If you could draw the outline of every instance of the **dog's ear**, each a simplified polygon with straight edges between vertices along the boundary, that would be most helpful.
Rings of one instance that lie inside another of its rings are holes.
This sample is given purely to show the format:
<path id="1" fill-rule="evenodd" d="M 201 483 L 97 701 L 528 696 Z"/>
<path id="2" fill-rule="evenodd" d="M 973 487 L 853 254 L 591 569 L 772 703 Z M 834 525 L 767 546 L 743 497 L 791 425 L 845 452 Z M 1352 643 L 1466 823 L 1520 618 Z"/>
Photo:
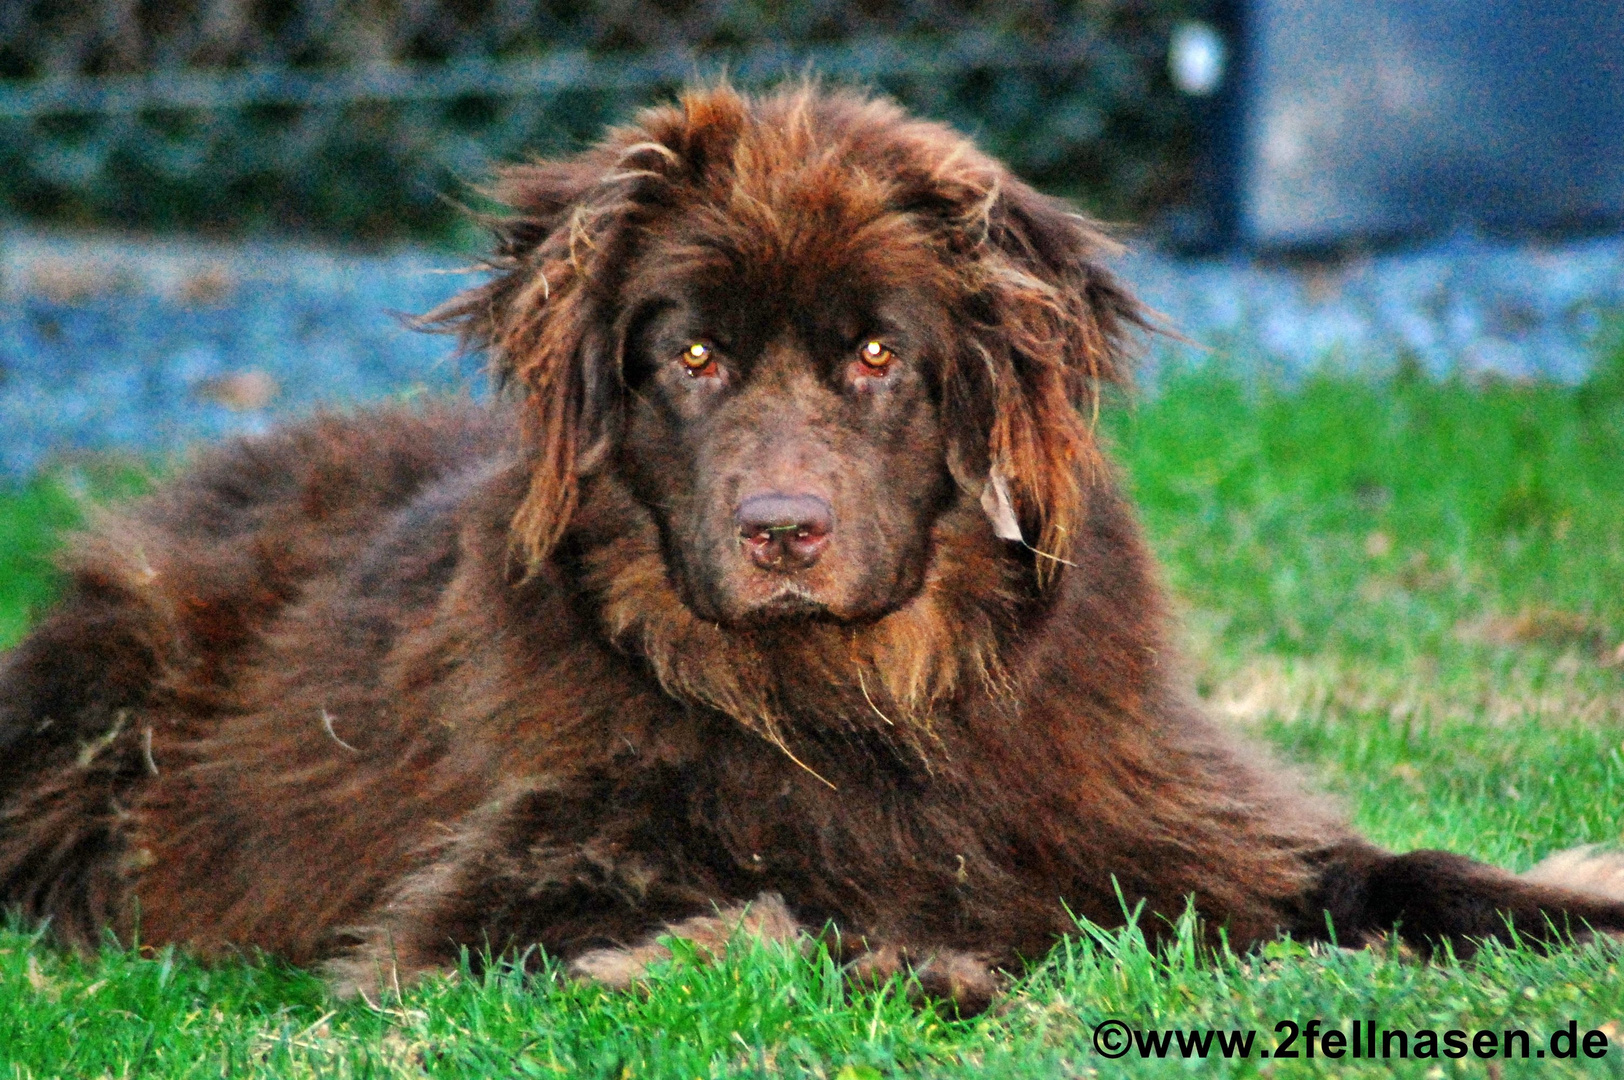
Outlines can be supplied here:
<path id="1" fill-rule="evenodd" d="M 962 264 L 966 303 L 963 353 L 950 361 L 943 384 L 950 430 L 949 466 L 958 482 L 972 494 L 979 493 L 995 530 L 1002 538 L 1023 540 L 1037 552 L 1040 580 L 1065 564 L 1085 512 L 1090 478 L 1103 468 L 1093 431 L 1102 388 L 1129 382 L 1132 333 L 1153 327 L 1152 316 L 1103 265 L 1119 248 L 1098 226 L 1059 200 L 1039 193 L 971 150 L 930 177 L 928 206 L 954 264 Z"/>
<path id="2" fill-rule="evenodd" d="M 633 126 L 613 132 L 603 144 L 573 159 L 505 167 L 488 193 L 512 213 L 491 222 L 497 241 L 488 283 L 462 293 L 421 319 L 424 325 L 457 331 L 465 348 L 485 351 L 500 391 L 519 399 L 531 473 L 529 489 L 512 522 L 513 540 L 528 567 L 535 568 L 555 546 L 575 509 L 580 478 L 605 459 L 618 427 L 622 385 L 615 305 L 638 227 L 671 201 L 674 186 L 704 170 L 704 157 L 717 151 L 716 136 L 728 127 L 721 116 L 697 115 L 693 101 L 646 111 Z"/>
<path id="3" fill-rule="evenodd" d="M 611 437 L 615 392 L 613 368 L 589 282 L 609 271 L 619 222 L 630 208 L 626 184 L 606 183 L 603 163 L 585 158 L 556 162 L 540 162 L 503 169 L 487 193 L 513 210 L 510 216 L 491 221 L 497 245 L 486 265 L 493 275 L 487 283 L 462 293 L 422 318 L 427 325 L 456 330 L 465 349 L 485 351 L 499 392 L 519 398 L 523 440 L 530 459 L 530 486 L 512 522 L 513 541 L 526 564 L 534 569 L 554 546 L 575 509 L 579 475 Z"/>

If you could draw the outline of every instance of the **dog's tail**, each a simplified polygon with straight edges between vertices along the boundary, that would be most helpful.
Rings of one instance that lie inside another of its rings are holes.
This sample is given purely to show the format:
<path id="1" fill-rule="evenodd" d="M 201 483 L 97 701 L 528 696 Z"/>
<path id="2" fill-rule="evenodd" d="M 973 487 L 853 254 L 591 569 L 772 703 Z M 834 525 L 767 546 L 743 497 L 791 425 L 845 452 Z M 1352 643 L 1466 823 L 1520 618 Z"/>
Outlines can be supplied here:
<path id="1" fill-rule="evenodd" d="M 1308 914 L 1331 920 L 1341 944 L 1368 943 L 1396 930 L 1405 943 L 1427 955 L 1445 944 L 1461 957 L 1469 956 L 1483 941 L 1522 942 L 1539 948 L 1596 935 L 1624 935 L 1624 854 L 1590 847 L 1559 853 L 1522 876 L 1448 852 L 1429 850 L 1392 854 L 1356 838 L 1329 852 Z M 1293 928 L 1294 935 L 1313 939 L 1318 929 L 1306 923 Z"/>

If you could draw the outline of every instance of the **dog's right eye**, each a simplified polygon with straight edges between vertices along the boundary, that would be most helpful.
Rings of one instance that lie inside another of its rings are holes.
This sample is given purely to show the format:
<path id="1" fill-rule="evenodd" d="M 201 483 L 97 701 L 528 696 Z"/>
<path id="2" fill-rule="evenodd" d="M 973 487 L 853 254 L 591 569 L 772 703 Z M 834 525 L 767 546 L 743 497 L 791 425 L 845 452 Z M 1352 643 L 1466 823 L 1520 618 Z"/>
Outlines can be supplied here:
<path id="1" fill-rule="evenodd" d="M 871 339 L 864 343 L 858 351 L 859 359 L 869 374 L 884 375 L 896 357 L 894 351 L 881 340 Z"/>
<path id="2" fill-rule="evenodd" d="M 713 377 L 719 374 L 713 346 L 705 342 L 696 341 L 689 344 L 680 355 L 680 360 L 687 375 L 694 378 Z"/>

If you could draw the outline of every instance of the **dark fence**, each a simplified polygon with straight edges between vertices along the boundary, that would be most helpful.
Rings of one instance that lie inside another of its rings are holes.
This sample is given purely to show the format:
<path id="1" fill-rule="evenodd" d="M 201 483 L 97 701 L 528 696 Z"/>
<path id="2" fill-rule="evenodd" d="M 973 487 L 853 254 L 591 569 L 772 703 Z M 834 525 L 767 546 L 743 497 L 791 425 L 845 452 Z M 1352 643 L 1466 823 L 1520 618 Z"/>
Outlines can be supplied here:
<path id="1" fill-rule="evenodd" d="M 1166 55 L 1171 28 L 1203 6 L 1203 0 L 1074 0 L 1068 3 L 913 0 L 733 2 L 719 0 L 303 0 L 94 0 L 73 4 L 13 2 L 0 13 L 0 214 L 51 222 L 145 228 L 312 232 L 366 239 L 446 237 L 460 218 L 445 197 L 463 198 L 494 161 L 576 148 L 617 118 L 693 79 L 722 73 L 750 87 L 806 72 L 887 92 L 917 111 L 958 124 L 1040 185 L 1077 197 L 1110 218 L 1146 220 L 1188 198 L 1194 134 L 1190 110 L 1167 80 Z"/>

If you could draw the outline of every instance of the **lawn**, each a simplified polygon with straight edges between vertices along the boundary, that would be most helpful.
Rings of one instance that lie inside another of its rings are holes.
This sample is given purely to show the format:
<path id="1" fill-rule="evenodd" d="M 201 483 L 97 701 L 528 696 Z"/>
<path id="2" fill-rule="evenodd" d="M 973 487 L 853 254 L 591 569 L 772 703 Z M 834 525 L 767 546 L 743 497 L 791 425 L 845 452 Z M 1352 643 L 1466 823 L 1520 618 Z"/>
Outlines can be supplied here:
<path id="1" fill-rule="evenodd" d="M 1166 374 L 1157 393 L 1113 412 L 1104 423 L 1185 616 L 1191 675 L 1211 705 L 1338 796 L 1361 829 L 1390 847 L 1442 846 L 1519 869 L 1564 846 L 1619 840 L 1624 782 L 1624 353 L 1606 356 L 1583 387 L 1429 380 L 1404 369 L 1385 381 L 1320 375 L 1291 386 L 1261 384 L 1212 367 Z M 1617 947 L 1593 946 L 1548 956 L 1491 946 L 1470 963 L 1423 963 L 1385 951 L 1308 950 L 1283 942 L 1252 956 L 1207 955 L 1188 945 L 1155 955 L 1134 930 L 1107 933 L 1084 927 L 1015 987 L 994 1014 L 964 1022 L 913 1009 L 889 994 L 847 994 L 830 962 L 756 947 L 714 967 L 679 958 L 641 993 L 609 994 L 544 974 L 525 980 L 509 972 L 435 981 L 380 1009 L 329 1001 L 315 976 L 268 961 L 201 967 L 167 950 L 110 948 L 90 962 L 61 954 L 20 930 L 0 935 L 0 1077 L 363 1076 L 468 1075 L 671 1077 L 777 1074 L 856 1080 L 892 1075 L 1013 1076 L 1156 1074 L 1195 1068 L 1241 1075 L 1624 1073 L 1624 958 Z M 1258 1057 L 1279 1040 L 1276 1024 L 1314 1020 L 1346 1032 L 1373 1021 L 1385 1029 L 1492 1030 L 1526 1029 L 1537 1051 L 1556 1030 L 1603 1031 L 1605 1058 L 1360 1060 Z M 61 472 L 0 498 L 0 634 L 15 636 L 53 587 L 46 569 L 52 534 L 103 493 L 129 485 L 118 473 Z M 1091 1047 L 1094 1025 L 1110 1017 L 1142 1029 L 1256 1029 L 1251 1058 L 1192 1061 L 1100 1057 Z"/>

